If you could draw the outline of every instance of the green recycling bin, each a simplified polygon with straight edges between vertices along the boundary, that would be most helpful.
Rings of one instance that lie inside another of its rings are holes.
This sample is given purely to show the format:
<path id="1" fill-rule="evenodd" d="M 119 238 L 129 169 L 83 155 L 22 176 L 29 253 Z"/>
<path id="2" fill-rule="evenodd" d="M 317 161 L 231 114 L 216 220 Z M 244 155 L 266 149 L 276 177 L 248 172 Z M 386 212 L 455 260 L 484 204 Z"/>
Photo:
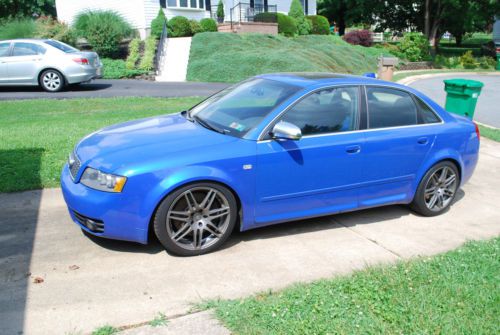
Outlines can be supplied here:
<path id="1" fill-rule="evenodd" d="M 477 100 L 484 85 L 483 83 L 475 80 L 457 79 L 444 80 L 445 86 L 445 90 L 447 93 L 445 108 L 448 112 L 450 112 L 467 117 L 471 120 L 473 118 Z"/>

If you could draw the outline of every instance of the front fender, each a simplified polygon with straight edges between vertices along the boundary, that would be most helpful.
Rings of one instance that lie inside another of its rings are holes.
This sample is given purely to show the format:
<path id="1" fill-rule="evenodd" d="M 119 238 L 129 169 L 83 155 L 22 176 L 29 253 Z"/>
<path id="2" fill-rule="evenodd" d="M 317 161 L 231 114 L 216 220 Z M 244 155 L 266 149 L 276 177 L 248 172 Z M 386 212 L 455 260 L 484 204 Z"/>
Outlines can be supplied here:
<path id="1" fill-rule="evenodd" d="M 141 212 L 150 213 L 150 222 L 157 207 L 165 197 L 173 191 L 187 184 L 195 182 L 207 181 L 216 182 L 224 185 L 234 192 L 235 196 L 240 203 L 242 216 L 241 225 L 243 231 L 253 220 L 253 203 L 252 196 L 254 181 L 254 175 L 252 170 L 234 169 L 227 172 L 212 166 L 187 166 L 168 173 L 168 175 L 149 192 L 142 203 Z"/>

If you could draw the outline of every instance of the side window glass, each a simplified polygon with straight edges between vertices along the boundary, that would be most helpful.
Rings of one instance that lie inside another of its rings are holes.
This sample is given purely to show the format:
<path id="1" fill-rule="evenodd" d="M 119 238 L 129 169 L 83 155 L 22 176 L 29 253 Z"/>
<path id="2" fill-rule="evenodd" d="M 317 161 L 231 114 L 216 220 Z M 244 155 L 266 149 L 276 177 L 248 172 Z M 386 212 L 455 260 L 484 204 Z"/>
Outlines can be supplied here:
<path id="1" fill-rule="evenodd" d="M 419 107 L 421 119 L 421 123 L 425 124 L 432 123 L 439 123 L 440 121 L 439 117 L 438 117 L 432 109 L 420 99 L 421 98 L 416 97 L 417 104 Z"/>
<path id="2" fill-rule="evenodd" d="M 11 55 L 16 56 L 28 56 L 44 54 L 46 50 L 43 47 L 36 44 L 20 42 L 16 42 L 18 43 L 14 43 L 13 54 Z"/>
<path id="3" fill-rule="evenodd" d="M 408 93 L 395 89 L 379 87 L 366 87 L 368 103 L 368 127 L 371 129 L 400 126 L 415 125 L 418 123 L 417 118 L 417 108 L 412 98 Z"/>
<path id="4" fill-rule="evenodd" d="M 8 55 L 10 44 L 10 42 L 6 43 L 0 43 L 0 57 L 7 57 Z"/>
<path id="5" fill-rule="evenodd" d="M 282 117 L 282 121 L 289 122 L 297 126 L 301 129 L 303 135 L 313 135 L 317 134 L 341 132 L 355 130 L 356 128 L 356 121 L 358 113 L 358 87 L 340 87 L 338 88 L 331 88 L 319 91 L 312 94 L 303 99 L 296 104 Z"/>

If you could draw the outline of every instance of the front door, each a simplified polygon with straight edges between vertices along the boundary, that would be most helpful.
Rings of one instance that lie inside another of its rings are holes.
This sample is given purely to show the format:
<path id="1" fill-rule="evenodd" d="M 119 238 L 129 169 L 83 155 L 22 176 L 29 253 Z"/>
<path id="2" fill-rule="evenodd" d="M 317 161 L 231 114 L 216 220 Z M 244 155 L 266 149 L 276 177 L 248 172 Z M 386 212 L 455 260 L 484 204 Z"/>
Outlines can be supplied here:
<path id="1" fill-rule="evenodd" d="M 4 42 L 0 43 L 0 83 L 4 83 L 8 81 L 7 64 L 7 60 L 9 55 L 10 47 L 11 42 Z"/>
<path id="2" fill-rule="evenodd" d="M 257 143 L 256 225 L 264 225 L 268 223 L 284 221 L 296 218 L 323 215 L 356 208 L 358 204 L 356 184 L 361 174 L 362 133 L 357 132 L 359 121 L 359 87 L 350 86 L 324 89 L 313 93 L 305 97 L 288 110 L 277 122 L 284 121 L 292 123 L 301 128 L 303 138 L 296 141 L 267 139 Z"/>

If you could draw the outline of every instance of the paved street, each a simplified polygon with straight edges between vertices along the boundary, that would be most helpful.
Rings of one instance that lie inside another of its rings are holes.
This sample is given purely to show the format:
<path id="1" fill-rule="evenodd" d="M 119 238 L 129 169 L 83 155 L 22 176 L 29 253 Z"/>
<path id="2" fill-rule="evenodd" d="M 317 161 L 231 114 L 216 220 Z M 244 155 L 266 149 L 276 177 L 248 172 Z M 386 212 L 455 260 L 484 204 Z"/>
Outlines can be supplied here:
<path id="1" fill-rule="evenodd" d="M 491 178 L 500 174 L 500 144 L 483 138 L 479 164 L 472 180 L 459 193 L 456 202 L 447 214 L 431 218 L 418 217 L 403 206 L 394 206 L 285 224 L 234 234 L 223 250 L 199 257 L 184 258 L 168 255 L 157 242 L 147 246 L 86 236 L 69 218 L 59 188 L 0 195 L 0 334 L 56 334 L 88 332 L 106 323 L 116 326 L 134 324 L 151 320 L 161 311 L 170 317 L 188 312 L 192 304 L 210 298 L 228 298 L 243 297 L 262 290 L 278 289 L 299 281 L 308 281 L 347 273 L 367 265 L 393 262 L 403 258 L 440 253 L 458 246 L 470 239 L 486 239 L 500 234 L 500 222 L 498 218 L 498 205 L 500 201 L 500 178 Z"/>
<path id="2" fill-rule="evenodd" d="M 500 75 L 445 75 L 447 76 L 442 76 L 418 80 L 408 85 L 422 92 L 442 106 L 444 106 L 446 97 L 443 80 L 454 78 L 460 78 L 476 80 L 483 82 L 485 84 L 479 97 L 477 105 L 474 119 L 482 123 L 495 127 L 500 128 Z"/>
<path id="3" fill-rule="evenodd" d="M 62 92 L 54 93 L 48 93 L 37 87 L 0 87 L 0 100 L 5 99 L 26 99 L 49 98 L 63 99 L 76 98 L 103 98 L 127 96 L 154 97 L 170 97 L 193 96 L 208 96 L 221 90 L 230 85 L 225 83 L 178 82 L 180 83 L 168 82 L 158 82 L 143 80 L 95 80 L 88 84 L 83 84 L 76 86 L 71 86 Z"/>

